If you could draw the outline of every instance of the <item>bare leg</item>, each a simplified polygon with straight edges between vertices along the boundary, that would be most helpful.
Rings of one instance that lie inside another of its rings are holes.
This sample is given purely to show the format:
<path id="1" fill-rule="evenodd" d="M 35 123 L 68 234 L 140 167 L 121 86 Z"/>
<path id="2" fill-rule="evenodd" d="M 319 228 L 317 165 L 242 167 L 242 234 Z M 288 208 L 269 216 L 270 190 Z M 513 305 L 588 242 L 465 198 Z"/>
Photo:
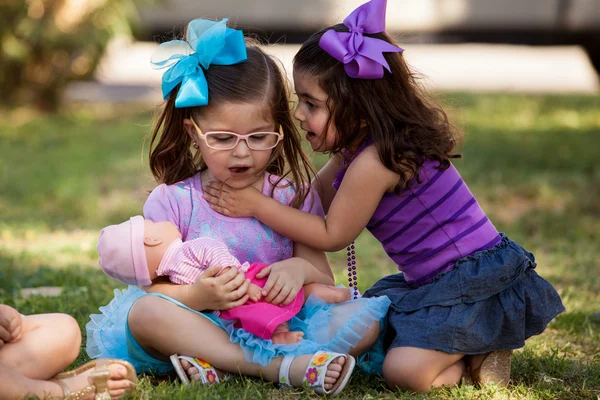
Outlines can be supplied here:
<path id="1" fill-rule="evenodd" d="M 267 367 L 247 362 L 243 351 L 239 345 L 231 342 L 226 332 L 205 318 L 182 308 L 166 300 L 153 296 L 146 296 L 136 301 L 129 314 L 129 326 L 134 337 L 144 349 L 158 359 L 168 360 L 168 355 L 176 353 L 196 357 L 210 363 L 215 367 L 223 371 L 250 376 L 260 377 L 271 382 L 278 382 L 282 357 L 274 359 Z M 306 368 L 312 356 L 308 355 L 297 356 L 292 363 L 290 375 L 293 385 L 300 385 Z M 330 364 L 326 373 L 325 384 L 326 389 L 330 389 L 340 376 L 345 359 L 340 357 Z M 188 370 L 193 379 L 194 371 Z M 197 340 L 200 334 L 203 340 Z"/>
<path id="2" fill-rule="evenodd" d="M 0 364 L 0 395 L 0 399 L 20 399 L 35 396 L 41 398 L 51 397 L 52 398 L 62 398 L 64 394 L 62 388 L 55 382 L 44 380 L 31 379 L 10 367 Z M 119 399 L 131 385 L 129 381 L 125 379 L 127 371 L 122 365 L 112 364 L 110 367 L 111 374 L 108 383 L 108 388 L 112 399 Z M 82 373 L 81 375 L 63 380 L 73 393 L 80 390 L 91 384 L 89 376 L 94 369 L 90 369 L 88 373 Z"/>
<path id="3" fill-rule="evenodd" d="M 350 300 L 351 297 L 350 292 L 347 288 L 338 288 L 321 284 L 312 283 L 303 286 L 304 290 L 304 294 L 305 300 L 311 295 L 309 294 L 315 293 L 316 295 L 327 303 L 331 304 L 340 303 Z"/>
<path id="4" fill-rule="evenodd" d="M 408 347 L 395 347 L 388 352 L 384 361 L 383 370 L 383 375 L 389 387 L 393 389 L 397 387 L 415 392 L 429 392 L 432 387 L 459 385 L 465 368 L 462 354 L 450 354 L 440 351 Z"/>
<path id="5" fill-rule="evenodd" d="M 24 398 L 29 395 L 42 398 L 47 397 L 63 397 L 63 390 L 57 383 L 48 381 L 52 377 L 69 365 L 75 360 L 80 351 L 81 337 L 79 326 L 73 318 L 64 314 L 42 314 L 22 317 L 23 325 L 21 339 L 16 342 L 7 343 L 0 351 L 0 399 L 11 399 Z M 111 365 L 111 379 L 108 383 L 110 393 L 113 398 L 119 398 L 129 386 L 130 382 L 124 379 L 127 372 L 124 367 L 117 365 Z M 64 381 L 73 392 L 89 385 L 88 377 L 92 370 L 88 372 Z"/>
<path id="6" fill-rule="evenodd" d="M 297 343 L 301 341 L 304 334 L 303 332 L 295 332 L 297 331 L 291 332 L 289 329 L 289 324 L 286 322 L 284 322 L 275 329 L 271 339 L 274 344 L 290 344 Z"/>
<path id="7" fill-rule="evenodd" d="M 22 316 L 23 324 L 23 332 L 21 340 L 7 344 L 0 350 L 0 364 L 12 368 L 31 379 L 48 379 L 70 365 L 77 357 L 80 351 L 81 341 L 80 329 L 75 319 L 65 314 L 39 314 L 39 315 Z"/>

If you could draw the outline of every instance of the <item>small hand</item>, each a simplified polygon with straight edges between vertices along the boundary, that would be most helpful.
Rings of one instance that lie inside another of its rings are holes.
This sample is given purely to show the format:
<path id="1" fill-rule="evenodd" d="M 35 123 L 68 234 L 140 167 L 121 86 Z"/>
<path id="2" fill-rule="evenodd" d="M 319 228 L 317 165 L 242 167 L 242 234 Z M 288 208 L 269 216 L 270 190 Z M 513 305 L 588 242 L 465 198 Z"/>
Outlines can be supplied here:
<path id="1" fill-rule="evenodd" d="M 15 309 L 9 306 L 0 304 L 0 350 L 6 343 L 15 342 L 21 339 L 22 333 L 22 321 L 21 314 Z"/>
<path id="2" fill-rule="evenodd" d="M 290 259 L 272 264 L 259 272 L 256 276 L 259 280 L 268 276 L 267 282 L 263 288 L 262 293 L 264 301 L 277 305 L 286 305 L 292 302 L 302 287 L 305 279 L 303 270 L 289 265 L 294 261 Z"/>
<path id="3" fill-rule="evenodd" d="M 240 189 L 233 188 L 224 183 L 213 181 L 203 188 L 204 194 L 204 198 L 209 204 L 213 210 L 227 216 L 236 217 L 254 217 L 254 211 L 263 196 L 257 189 L 252 186 Z"/>
<path id="4" fill-rule="evenodd" d="M 262 296 L 262 288 L 255 284 L 251 283 L 250 283 L 248 288 L 248 292 L 247 292 L 250 301 L 257 302 L 261 300 Z"/>
<path id="5" fill-rule="evenodd" d="M 208 268 L 192 286 L 190 295 L 195 297 L 189 300 L 189 304 L 195 304 L 199 305 L 197 309 L 203 310 L 207 309 L 218 310 L 224 310 L 236 307 L 245 303 L 249 297 L 247 293 L 250 280 L 246 279 L 244 273 L 235 268 L 227 268 L 221 272 L 222 267 L 214 265 Z"/>

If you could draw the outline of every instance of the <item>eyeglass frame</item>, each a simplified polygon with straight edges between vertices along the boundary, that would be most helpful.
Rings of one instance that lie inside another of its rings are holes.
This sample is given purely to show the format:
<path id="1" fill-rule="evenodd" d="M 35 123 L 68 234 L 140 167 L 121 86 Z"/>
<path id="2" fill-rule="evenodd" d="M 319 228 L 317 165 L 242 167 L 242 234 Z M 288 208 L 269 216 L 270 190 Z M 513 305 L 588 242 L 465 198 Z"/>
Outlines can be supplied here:
<path id="1" fill-rule="evenodd" d="M 226 151 L 234 149 L 239 143 L 240 140 L 244 140 L 248 148 L 255 151 L 261 151 L 270 150 L 276 147 L 283 138 L 282 128 L 280 125 L 280 132 L 270 131 L 253 132 L 243 135 L 234 132 L 224 131 L 215 131 L 203 132 L 196 123 L 193 118 L 190 117 L 191 122 L 197 131 L 199 137 L 203 139 L 207 146 L 212 149 L 217 150 Z M 271 147 L 263 149 L 256 149 L 252 148 L 248 140 L 248 138 L 256 134 L 277 134 L 277 142 Z M 210 134 L 230 134 L 236 136 L 236 141 L 232 147 L 225 149 L 220 148 L 216 148 L 210 145 L 206 137 L 206 136 Z"/>

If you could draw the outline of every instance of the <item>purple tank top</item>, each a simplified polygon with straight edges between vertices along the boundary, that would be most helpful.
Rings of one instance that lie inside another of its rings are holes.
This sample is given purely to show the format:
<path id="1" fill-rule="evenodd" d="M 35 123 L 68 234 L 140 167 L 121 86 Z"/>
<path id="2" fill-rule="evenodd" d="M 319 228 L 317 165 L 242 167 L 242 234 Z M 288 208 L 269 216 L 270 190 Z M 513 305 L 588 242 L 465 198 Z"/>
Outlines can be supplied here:
<path id="1" fill-rule="evenodd" d="M 424 284 L 439 274 L 452 268 L 456 261 L 477 251 L 492 247 L 501 241 L 499 233 L 487 217 L 453 165 L 445 170 L 438 169 L 438 161 L 427 160 L 421 169 L 421 183 L 414 182 L 411 188 L 403 190 L 401 194 L 386 193 L 383 197 L 367 225 L 367 229 L 380 241 L 385 251 L 403 273 L 407 281 L 416 285 Z M 337 173 L 333 186 L 337 190 L 348 166 L 348 164 Z M 362 148 L 354 156 L 354 158 L 361 152 Z"/>

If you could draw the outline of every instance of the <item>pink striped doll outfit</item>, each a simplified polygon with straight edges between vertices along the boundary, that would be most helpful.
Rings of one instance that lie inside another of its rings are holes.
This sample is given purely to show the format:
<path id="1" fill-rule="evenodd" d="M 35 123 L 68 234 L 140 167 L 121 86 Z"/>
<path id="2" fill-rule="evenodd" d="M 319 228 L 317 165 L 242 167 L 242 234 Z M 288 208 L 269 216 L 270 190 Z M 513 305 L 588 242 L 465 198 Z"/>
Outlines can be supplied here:
<path id="1" fill-rule="evenodd" d="M 171 282 L 179 284 L 193 284 L 210 266 L 217 265 L 225 267 L 231 266 L 240 269 L 250 281 L 260 287 L 264 287 L 267 278 L 259 279 L 255 276 L 269 264 L 257 263 L 250 264 L 246 262 L 242 264 L 231 254 L 223 243 L 208 237 L 201 237 L 185 242 L 178 238 L 171 244 L 162 259 L 157 272 L 158 276 L 168 276 Z M 231 309 L 214 313 L 225 319 L 235 321 L 236 326 L 264 339 L 270 339 L 276 327 L 289 320 L 301 310 L 304 300 L 304 293 L 302 288 L 298 294 L 291 303 L 285 306 L 274 305 L 263 301 L 256 302 L 249 301 L 245 304 Z"/>

